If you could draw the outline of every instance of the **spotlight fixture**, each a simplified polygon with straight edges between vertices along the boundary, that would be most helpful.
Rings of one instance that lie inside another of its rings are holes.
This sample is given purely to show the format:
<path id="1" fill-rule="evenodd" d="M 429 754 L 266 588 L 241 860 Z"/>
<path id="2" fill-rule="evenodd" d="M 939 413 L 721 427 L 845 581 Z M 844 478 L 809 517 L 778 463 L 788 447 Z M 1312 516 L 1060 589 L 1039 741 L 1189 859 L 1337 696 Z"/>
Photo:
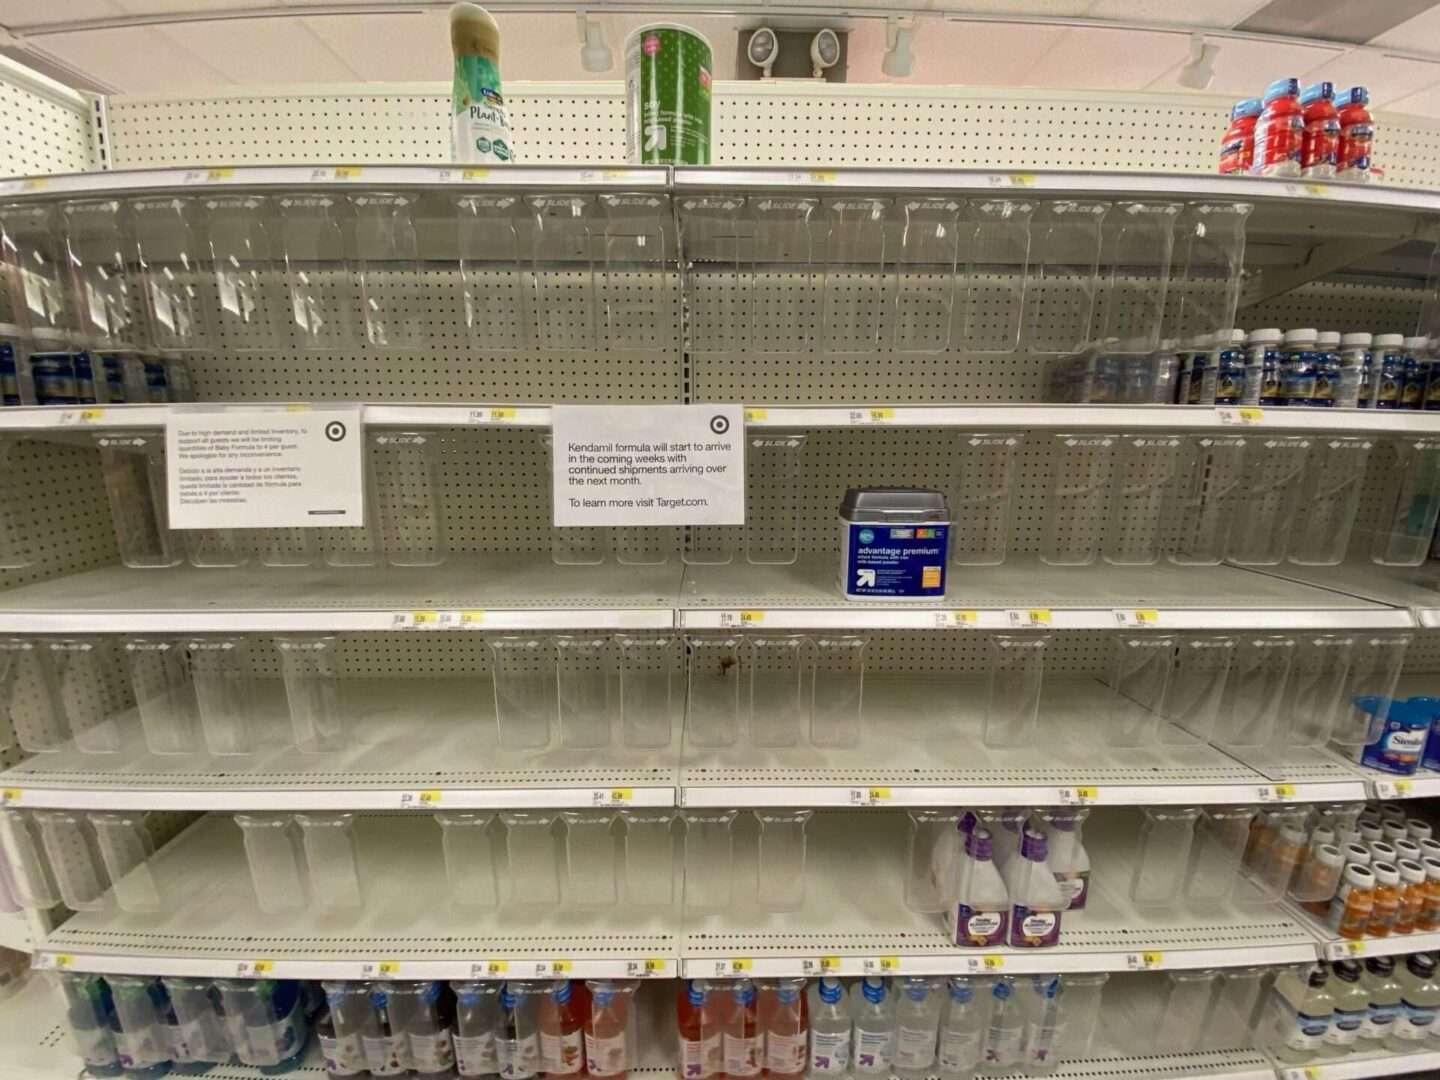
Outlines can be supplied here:
<path id="1" fill-rule="evenodd" d="M 889 17 L 886 23 L 887 50 L 882 60 L 882 72 L 890 77 L 901 78 L 907 77 L 912 73 L 913 61 L 911 47 L 913 28 L 902 28 L 897 17 Z"/>
<path id="2" fill-rule="evenodd" d="M 763 78 L 769 78 L 774 64 L 779 54 L 779 39 L 775 31 L 768 27 L 763 26 L 752 31 L 746 47 L 747 56 L 751 64 L 761 69 Z"/>
<path id="3" fill-rule="evenodd" d="M 814 78 L 821 78 L 825 70 L 833 66 L 838 62 L 840 53 L 840 44 L 838 36 L 834 30 L 829 28 L 823 28 L 815 34 L 811 42 L 810 53 Z"/>

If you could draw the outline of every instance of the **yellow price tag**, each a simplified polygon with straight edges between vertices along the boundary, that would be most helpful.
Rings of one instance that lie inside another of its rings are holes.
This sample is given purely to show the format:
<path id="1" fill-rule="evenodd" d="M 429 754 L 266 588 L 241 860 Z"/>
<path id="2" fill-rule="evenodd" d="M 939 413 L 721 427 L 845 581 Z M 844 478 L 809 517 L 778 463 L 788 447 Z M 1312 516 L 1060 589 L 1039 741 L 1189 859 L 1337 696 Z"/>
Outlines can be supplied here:
<path id="1" fill-rule="evenodd" d="M 411 620 L 413 626 L 417 628 L 432 627 L 438 624 L 438 612 L 434 611 L 416 611 L 412 613 Z"/>
<path id="2" fill-rule="evenodd" d="M 1159 622 L 1159 611 L 1155 609 L 1136 609 L 1135 614 L 1136 623 L 1141 626 L 1154 625 Z"/>
<path id="3" fill-rule="evenodd" d="M 361 176 L 363 169 L 359 166 L 339 166 L 334 169 L 333 174 L 334 178 L 338 180 L 345 179 L 354 179 Z"/>
<path id="4" fill-rule="evenodd" d="M 1281 783 L 1274 786 L 1275 793 L 1277 797 L 1286 799 L 1295 797 L 1296 793 L 1296 788 L 1294 784 L 1286 783 Z"/>
<path id="5" fill-rule="evenodd" d="M 1263 409 L 1256 407 L 1241 407 L 1238 411 L 1242 420 L 1248 423 L 1259 423 L 1263 418 Z"/>
<path id="6" fill-rule="evenodd" d="M 1034 174 L 1017 173 L 1010 175 L 1010 182 L 1013 186 L 1024 187 L 1033 186 L 1037 179 Z"/>
<path id="7" fill-rule="evenodd" d="M 9 805 L 20 802 L 22 796 L 22 790 L 7 788 L 0 792 L 0 805 Z"/>
<path id="8" fill-rule="evenodd" d="M 419 792 L 419 801 L 422 806 L 432 806 L 440 804 L 442 800 L 442 791 L 437 789 L 432 789 Z"/>
<path id="9" fill-rule="evenodd" d="M 869 409 L 869 417 L 871 421 L 878 422 L 893 420 L 895 416 L 895 409 L 887 407 L 878 407 Z"/>
<path id="10" fill-rule="evenodd" d="M 104 416 L 105 409 L 96 408 L 81 410 L 79 414 L 79 421 L 83 423 L 92 423 L 101 420 Z"/>
<path id="11" fill-rule="evenodd" d="M 732 974 L 742 974 L 750 972 L 753 968 L 753 960 L 750 958 L 732 958 L 729 963 L 729 969 Z"/>
<path id="12" fill-rule="evenodd" d="M 400 962 L 394 961 L 381 961 L 378 965 L 378 972 L 383 977 L 396 977 L 400 974 L 401 968 Z"/>
<path id="13" fill-rule="evenodd" d="M 487 963 L 486 968 L 487 973 L 492 976 L 506 973 L 508 970 L 508 962 L 501 960 L 492 960 Z"/>
<path id="14" fill-rule="evenodd" d="M 1000 955 L 987 955 L 982 958 L 981 965 L 984 970 L 989 971 L 998 971 L 1003 969 L 1004 965 L 1004 957 Z"/>
<path id="15" fill-rule="evenodd" d="M 869 790 L 869 799 L 872 804 L 887 801 L 891 798 L 891 789 L 887 787 L 871 787 Z"/>
<path id="16" fill-rule="evenodd" d="M 461 628 L 467 628 L 481 625 L 484 621 L 486 613 L 482 610 L 468 610 L 460 612 L 459 624 Z"/>
<path id="17" fill-rule="evenodd" d="M 822 972 L 834 972 L 839 970 L 841 965 L 841 958 L 837 956 L 824 956 L 819 959 L 819 967 Z"/>
<path id="18" fill-rule="evenodd" d="M 462 179 L 469 180 L 486 179 L 489 175 L 491 171 L 487 168 L 467 168 L 462 171 Z"/>
<path id="19" fill-rule="evenodd" d="M 1143 964 L 1147 967 L 1157 967 L 1161 965 L 1163 961 L 1163 953 L 1156 951 L 1148 951 L 1141 954 Z"/>
<path id="20" fill-rule="evenodd" d="M 764 612 L 759 610 L 749 610 L 740 612 L 740 623 L 743 625 L 752 625 L 761 623 L 764 619 Z"/>
<path id="21" fill-rule="evenodd" d="M 838 175 L 834 170 L 811 170 L 809 176 L 812 183 L 826 184 L 836 182 Z"/>
<path id="22" fill-rule="evenodd" d="M 513 407 L 496 407 L 491 409 L 491 419 L 497 421 L 505 421 L 514 420 L 518 414 L 517 409 Z"/>
<path id="23" fill-rule="evenodd" d="M 258 960 L 253 963 L 252 969 L 255 975 L 265 975 L 273 972 L 273 962 L 268 960 Z"/>
<path id="24" fill-rule="evenodd" d="M 1076 797 L 1081 800 L 1088 801 L 1094 801 L 1098 795 L 1098 789 L 1094 786 L 1077 786 L 1075 790 Z"/>
<path id="25" fill-rule="evenodd" d="M 653 974 L 665 972 L 666 967 L 666 963 L 664 959 L 660 958 L 646 958 L 644 962 L 644 969 L 647 974 Z"/>
<path id="26" fill-rule="evenodd" d="M 231 178 L 234 174 L 234 168 L 230 167 L 216 167 L 207 170 L 206 177 L 207 181 L 216 181 Z"/>
<path id="27" fill-rule="evenodd" d="M 880 957 L 878 964 L 880 972 L 891 973 L 898 971 L 900 967 L 900 961 L 899 957 L 893 956 L 887 957 Z"/>
<path id="28" fill-rule="evenodd" d="M 48 178 L 42 177 L 33 177 L 24 180 L 22 186 L 23 190 L 28 191 L 34 191 L 44 189 L 48 184 Z"/>
<path id="29" fill-rule="evenodd" d="M 569 972 L 573 970 L 573 962 L 568 960 L 554 960 L 552 963 L 552 970 L 555 975 L 561 975 Z"/>
<path id="30" fill-rule="evenodd" d="M 1306 193 L 1312 195 L 1325 195 L 1329 194 L 1328 189 L 1322 185 L 1313 183 L 1308 183 L 1303 185 L 1303 187 Z"/>
<path id="31" fill-rule="evenodd" d="M 768 409 L 764 408 L 748 408 L 744 410 L 744 417 L 747 422 L 757 422 L 766 420 L 768 417 Z"/>
<path id="32" fill-rule="evenodd" d="M 978 624 L 978 611 L 972 610 L 959 610 L 952 613 L 955 624 L 966 626 L 972 626 Z"/>
<path id="33" fill-rule="evenodd" d="M 54 958 L 54 964 L 57 969 L 65 969 L 71 967 L 74 959 L 72 955 L 68 954 L 57 954 Z"/>
<path id="34" fill-rule="evenodd" d="M 298 402 L 296 403 L 287 403 L 285 406 L 285 412 L 309 412 L 312 408 L 311 403 Z"/>

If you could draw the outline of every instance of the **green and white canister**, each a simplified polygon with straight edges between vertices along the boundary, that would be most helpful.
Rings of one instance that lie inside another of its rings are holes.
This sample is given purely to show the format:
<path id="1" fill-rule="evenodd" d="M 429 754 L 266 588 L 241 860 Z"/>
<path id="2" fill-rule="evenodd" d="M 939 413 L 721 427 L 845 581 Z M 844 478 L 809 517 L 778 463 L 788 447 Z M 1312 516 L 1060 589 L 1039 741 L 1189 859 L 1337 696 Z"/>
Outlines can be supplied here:
<path id="1" fill-rule="evenodd" d="M 472 3 L 457 3 L 450 9 L 450 27 L 454 66 L 452 97 L 452 155 L 455 162 L 462 164 L 503 164 L 513 160 L 513 148 L 501 85 L 499 64 L 500 40 L 499 30 L 493 18 L 482 8 Z"/>
<path id="2" fill-rule="evenodd" d="M 713 54 L 709 41 L 697 31 L 675 24 L 657 24 L 638 28 L 628 37 L 625 50 L 627 99 L 627 156 L 631 164 L 705 165 L 710 163 Z"/>

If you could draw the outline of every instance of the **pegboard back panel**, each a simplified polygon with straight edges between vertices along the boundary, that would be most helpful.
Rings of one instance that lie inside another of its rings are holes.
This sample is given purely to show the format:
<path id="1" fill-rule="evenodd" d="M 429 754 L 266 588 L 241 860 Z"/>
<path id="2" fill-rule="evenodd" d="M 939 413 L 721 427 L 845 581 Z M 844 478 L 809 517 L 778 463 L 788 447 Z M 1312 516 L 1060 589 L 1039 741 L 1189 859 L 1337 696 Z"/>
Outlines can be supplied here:
<path id="1" fill-rule="evenodd" d="M 0 56 L 0 176 L 41 175 L 92 170 L 99 167 L 93 137 L 93 106 L 85 96 L 35 73 Z"/>
<path id="2" fill-rule="evenodd" d="M 1411 335 L 1416 333 L 1425 293 L 1422 288 L 1333 280 L 1322 280 L 1306 284 L 1264 302 L 1239 309 L 1236 317 L 1237 325 L 1246 329 L 1269 327 L 1287 328 L 1313 327 L 1343 331 L 1362 331 Z"/>
<path id="3" fill-rule="evenodd" d="M 714 103 L 714 163 L 736 165 L 866 165 L 1189 172 L 1213 173 L 1230 101 L 1212 97 L 933 86 L 716 82 Z M 449 88 L 438 84 L 183 99 L 116 95 L 107 104 L 113 167 L 138 168 L 201 163 L 264 164 L 338 162 L 394 163 L 447 161 L 449 153 Z M 624 89 L 618 80 L 589 83 L 512 83 L 508 90 L 518 161 L 530 163 L 618 162 L 624 159 Z M 1430 185 L 1440 162 L 1440 128 L 1417 119 L 1382 114 L 1375 146 L 1388 183 L 1417 187 Z"/>

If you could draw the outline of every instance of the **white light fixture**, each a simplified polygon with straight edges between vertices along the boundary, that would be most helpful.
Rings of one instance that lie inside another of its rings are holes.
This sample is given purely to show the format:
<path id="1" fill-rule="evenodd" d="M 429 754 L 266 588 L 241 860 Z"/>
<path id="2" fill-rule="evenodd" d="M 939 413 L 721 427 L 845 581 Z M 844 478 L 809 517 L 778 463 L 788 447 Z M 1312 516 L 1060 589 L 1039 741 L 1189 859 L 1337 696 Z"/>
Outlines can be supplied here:
<path id="1" fill-rule="evenodd" d="M 594 73 L 609 72 L 613 66 L 613 57 L 611 49 L 604 43 L 602 29 L 598 23 L 590 19 L 585 11 L 579 11 L 577 17 L 579 39 L 581 46 L 581 59 L 584 70 Z"/>
<path id="2" fill-rule="evenodd" d="M 911 46 L 914 28 L 901 28 L 898 17 L 889 17 L 886 23 L 886 36 L 887 50 L 882 60 L 882 72 L 889 76 L 899 78 L 907 77 L 912 73 L 913 61 Z"/>
<path id="3" fill-rule="evenodd" d="M 1190 36 L 1190 59 L 1180 70 L 1178 77 L 1179 84 L 1193 90 L 1205 90 L 1210 86 L 1214 78 L 1214 63 L 1220 46 L 1207 44 L 1204 35 L 1196 33 Z"/>
<path id="4" fill-rule="evenodd" d="M 772 28 L 761 26 L 752 31 L 746 46 L 747 57 L 752 65 L 760 69 L 763 78 L 769 78 L 779 52 L 779 44 L 778 37 Z"/>
<path id="5" fill-rule="evenodd" d="M 812 39 L 810 51 L 813 78 L 823 78 L 823 72 L 838 62 L 840 51 L 839 37 L 834 30 L 829 28 L 822 28 Z"/>

